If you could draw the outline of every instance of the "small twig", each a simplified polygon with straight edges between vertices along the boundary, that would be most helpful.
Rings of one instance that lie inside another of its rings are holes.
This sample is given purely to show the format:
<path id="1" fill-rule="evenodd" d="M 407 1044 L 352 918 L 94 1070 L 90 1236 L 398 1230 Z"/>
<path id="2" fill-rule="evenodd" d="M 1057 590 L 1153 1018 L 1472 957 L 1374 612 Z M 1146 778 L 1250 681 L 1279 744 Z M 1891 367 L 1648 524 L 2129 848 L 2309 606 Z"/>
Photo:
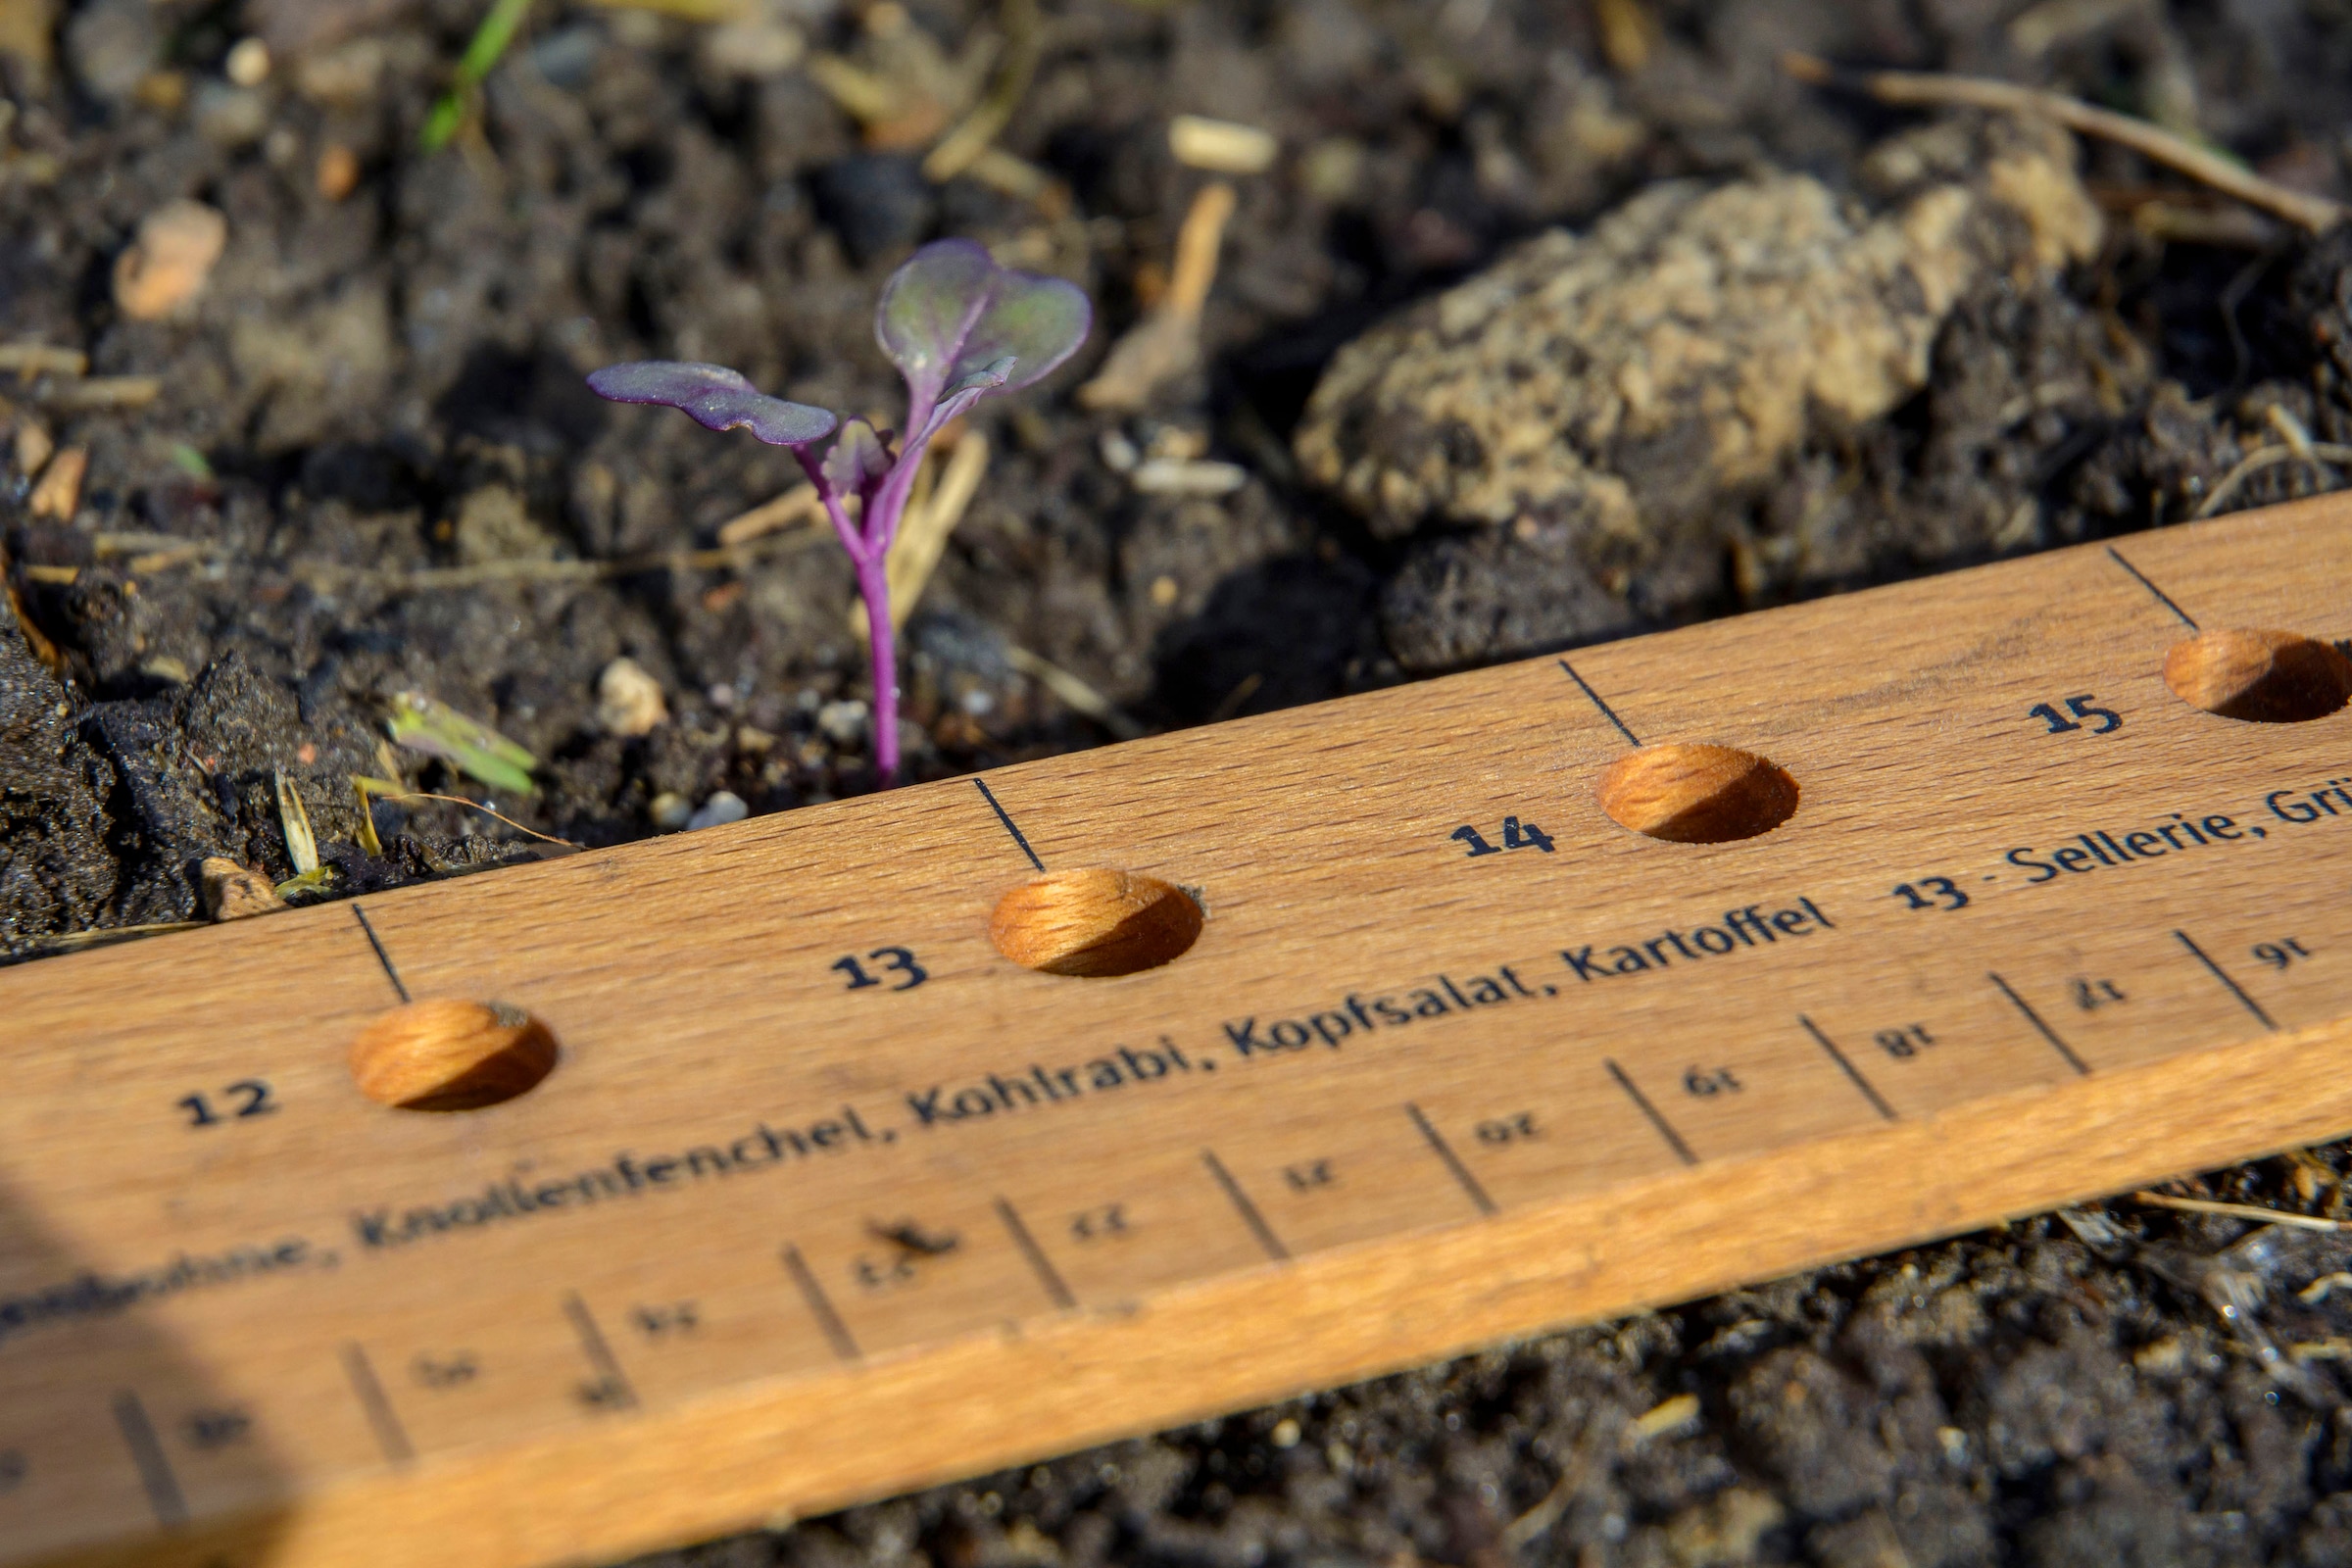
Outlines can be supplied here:
<path id="1" fill-rule="evenodd" d="M 797 547 L 826 536 L 812 530 L 772 537 L 773 549 L 759 548 L 759 544 L 678 552 L 649 553 L 601 561 L 498 561 L 458 567 L 427 568 L 403 574 L 381 574 L 338 568 L 309 568 L 330 577 L 339 574 L 398 591 L 419 591 L 476 586 L 505 581 L 597 581 L 660 570 L 698 571 L 745 565 L 783 547 Z"/>
<path id="2" fill-rule="evenodd" d="M 41 397 L 46 406 L 67 413 L 100 412 L 140 408 L 156 400 L 162 392 L 162 378 L 146 375 L 123 375 L 63 381 Z"/>
<path id="3" fill-rule="evenodd" d="M 1194 368 L 1200 357 L 1199 331 L 1202 311 L 1217 273 L 1223 234 L 1238 203 L 1233 185 L 1219 179 L 1206 184 L 1198 192 L 1179 229 L 1169 286 L 1158 302 L 1115 342 L 1096 375 L 1077 390 L 1078 402 L 1088 409 L 1129 411 L 1145 408 L 1156 387 Z"/>
<path id="4" fill-rule="evenodd" d="M 1163 308 L 1195 321 L 1200 318 L 1217 272 L 1222 237 L 1239 200 L 1233 185 L 1220 180 L 1207 184 L 1200 191 L 1179 227 L 1169 287 Z"/>
<path id="5" fill-rule="evenodd" d="M 30 517 L 52 516 L 61 521 L 70 521 L 76 515 L 89 459 L 87 446 L 72 446 L 58 452 L 50 461 L 28 499 L 27 506 Z"/>
<path id="6" fill-rule="evenodd" d="M 2282 405 L 2274 403 L 2266 411 L 2266 421 L 2288 445 L 2299 456 L 2309 458 L 2312 454 L 2312 441 L 2309 432 L 2295 416 Z"/>
<path id="7" fill-rule="evenodd" d="M 1263 672 L 1251 671 L 1241 679 L 1220 701 L 1203 722 L 1212 725 L 1230 720 L 1264 684 Z"/>
<path id="8" fill-rule="evenodd" d="M 1505 1526 L 1500 1535 L 1500 1544 L 1506 1551 L 1515 1554 L 1558 1523 L 1588 1478 L 1592 1461 L 1572 1459 L 1563 1469 L 1551 1489 L 1535 1505 Z"/>
<path id="9" fill-rule="evenodd" d="M 603 560 L 507 560 L 391 573 L 320 563 L 287 563 L 281 566 L 287 576 L 313 585 L 333 588 L 371 588 L 391 593 L 453 590 L 506 583 L 594 582 L 654 571 L 696 571 L 742 567 L 827 537 L 814 529 L 768 535 L 746 543 L 696 551 L 654 552 Z M 136 556 L 127 563 L 135 571 L 155 570 L 202 560 L 229 560 L 229 551 L 202 541 L 175 540 L 172 548 Z M 102 561 L 174 535 L 97 534 L 96 553 Z M 22 568 L 27 580 L 69 586 L 77 579 L 79 567 L 31 565 Z"/>
<path id="10" fill-rule="evenodd" d="M 1042 684 L 1066 706 L 1105 726 L 1119 740 L 1133 740 L 1144 734 L 1146 730 L 1083 679 L 1024 648 L 1010 644 L 1005 649 L 1007 662 L 1018 672 Z"/>
<path id="11" fill-rule="evenodd" d="M 2198 1213 L 2326 1232 L 2333 1232 L 2342 1228 L 2339 1222 L 2315 1216 L 2270 1209 L 2255 1205 L 2175 1197 L 2142 1191 L 2132 1195 L 2134 1200 L 2143 1204 L 2186 1212 Z"/>
<path id="12" fill-rule="evenodd" d="M 1040 59 L 1042 32 L 1036 0 L 1003 0 L 1002 17 L 1009 47 L 997 78 L 982 101 L 929 152 L 922 165 L 922 173 L 935 183 L 943 183 L 968 169 L 991 145 L 1010 120 L 1028 90 Z"/>
<path id="13" fill-rule="evenodd" d="M 87 369 L 87 357 L 79 351 L 34 342 L 0 344 L 0 371 L 16 371 L 23 380 L 28 381 L 43 373 L 55 373 L 69 377 L 80 377 Z"/>
<path id="14" fill-rule="evenodd" d="M 2235 198 L 2315 232 L 2323 232 L 2352 216 L 2352 209 L 2326 198 L 2298 192 L 2248 172 L 2228 159 L 2147 122 L 2094 107 L 2069 96 L 1990 78 L 1939 74 L 1884 71 L 1845 73 L 1815 57 L 1791 51 L 1781 55 L 1782 70 L 1801 82 L 1852 90 L 1889 106 L 1973 108 L 2046 118 L 2079 132 L 2109 140 Z"/>
<path id="15" fill-rule="evenodd" d="M 210 924 L 206 921 L 169 921 L 101 928 L 52 937 L 35 944 L 35 953 L 67 952 L 153 935 L 194 929 Z"/>
<path id="16" fill-rule="evenodd" d="M 2337 1271 L 2321 1277 L 2296 1294 L 2298 1300 L 2306 1304 L 2318 1305 L 2335 1291 L 2352 1285 L 2352 1273 Z"/>
<path id="17" fill-rule="evenodd" d="M 738 547 L 753 540 L 797 524 L 820 526 L 826 521 L 821 502 L 813 485 L 804 481 L 767 502 L 743 513 L 723 523 L 715 533 L 721 547 Z"/>
<path id="18" fill-rule="evenodd" d="M 34 655 L 53 674 L 65 674 L 67 666 L 64 655 L 36 624 L 25 608 L 15 586 L 15 570 L 4 543 L 0 543 L 0 606 L 5 608 Z"/>
<path id="19" fill-rule="evenodd" d="M 2245 480 L 2263 469 L 2285 462 L 2307 462 L 2317 466 L 2328 464 L 2352 464 L 2352 446 L 2306 441 L 2300 450 L 2290 441 L 2259 448 L 2235 465 L 2193 514 L 2198 520 L 2212 515 L 2232 496 Z"/>
<path id="20" fill-rule="evenodd" d="M 2139 5 L 2141 0 L 2042 0 L 2012 19 L 2006 28 L 2009 44 L 2020 55 L 2036 57 L 2047 54 L 2053 47 L 2104 26 Z"/>
<path id="21" fill-rule="evenodd" d="M 425 800 L 457 805 L 481 812 L 529 837 L 574 850 L 583 850 L 584 846 L 573 841 L 532 830 L 487 806 L 464 798 L 419 791 L 380 792 L 368 791 L 370 800 Z"/>
<path id="22" fill-rule="evenodd" d="M 1634 1421 L 1628 1431 L 1628 1437 L 1647 1440 L 1678 1429 L 1699 1419 L 1700 1402 L 1695 1395 L 1684 1394 L 1664 1399 Z"/>
<path id="23" fill-rule="evenodd" d="M 1655 24 L 1640 0 L 1597 0 L 1592 9 L 1603 55 L 1610 67 L 1621 74 L 1632 75 L 1640 73 L 1649 60 Z"/>

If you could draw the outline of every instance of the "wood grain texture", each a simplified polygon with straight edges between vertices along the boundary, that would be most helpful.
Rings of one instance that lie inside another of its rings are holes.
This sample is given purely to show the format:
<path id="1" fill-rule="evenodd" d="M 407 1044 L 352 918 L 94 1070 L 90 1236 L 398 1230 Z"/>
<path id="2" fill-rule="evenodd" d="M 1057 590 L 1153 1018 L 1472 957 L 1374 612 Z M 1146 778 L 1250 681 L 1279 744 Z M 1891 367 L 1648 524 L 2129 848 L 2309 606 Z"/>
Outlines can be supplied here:
<path id="1" fill-rule="evenodd" d="M 2236 628 L 2352 638 L 2352 504 L 2332 499 L 2076 550 L 642 845 L 50 960 L 0 975 L 0 1563 L 530 1566 L 614 1556 L 1044 1454 L 2352 1130 L 2352 713 L 2256 724 L 2193 708 L 2166 686 L 2167 656 L 2193 635 Z M 499 1105 L 426 1114 L 369 1101 L 345 1063 L 354 1041 L 409 1001 L 506 1003 L 545 1024 L 561 1053 L 546 1080 Z M 990 922 L 1041 870 L 1152 877 L 1206 913 L 1189 950 L 1166 964 L 1109 978 L 1037 972 L 1004 956 Z M 1637 744 L 1736 747 L 1788 771 L 1795 814 L 1737 843 L 1663 843 L 1613 823 L 1595 792 Z"/>

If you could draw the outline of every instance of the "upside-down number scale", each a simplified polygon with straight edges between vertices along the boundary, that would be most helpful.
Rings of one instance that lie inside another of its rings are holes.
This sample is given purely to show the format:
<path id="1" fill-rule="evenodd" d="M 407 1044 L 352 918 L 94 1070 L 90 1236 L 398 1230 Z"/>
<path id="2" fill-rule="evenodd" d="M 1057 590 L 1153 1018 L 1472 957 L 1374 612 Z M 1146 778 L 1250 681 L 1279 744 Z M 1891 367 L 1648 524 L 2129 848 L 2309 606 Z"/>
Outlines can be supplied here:
<path id="1" fill-rule="evenodd" d="M 0 1562 L 525 1566 L 621 1555 L 1054 1451 L 2352 1130 L 2352 502 L 2332 499 L 2161 531 L 703 832 L 39 962 L 0 974 Z"/>

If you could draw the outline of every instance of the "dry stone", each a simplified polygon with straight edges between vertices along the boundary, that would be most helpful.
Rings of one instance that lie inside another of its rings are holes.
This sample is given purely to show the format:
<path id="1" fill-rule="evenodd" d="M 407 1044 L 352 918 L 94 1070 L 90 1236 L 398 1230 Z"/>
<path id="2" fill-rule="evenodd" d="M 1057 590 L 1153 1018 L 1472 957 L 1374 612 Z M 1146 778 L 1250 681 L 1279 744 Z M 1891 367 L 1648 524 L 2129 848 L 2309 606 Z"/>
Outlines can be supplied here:
<path id="1" fill-rule="evenodd" d="M 1903 134 L 1871 153 L 1862 190 L 1843 194 L 1803 172 L 1768 172 L 1727 183 L 1673 182 L 1647 189 L 1581 234 L 1553 230 L 1523 245 L 1491 270 L 1377 327 L 1339 353 L 1311 400 L 1296 443 L 1304 470 L 1392 539 L 1430 534 L 1439 546 L 1411 554 L 1392 592 L 1391 640 L 1408 666 L 1431 667 L 1612 631 L 1638 614 L 1670 614 L 1700 600 L 1721 577 L 1722 525 L 1783 473 L 1810 436 L 1877 421 L 1927 385 L 1936 334 L 1961 300 L 1988 282 L 2045 291 L 2067 264 L 2090 257 L 2100 238 L 2099 215 L 2075 174 L 2073 142 L 2056 128 L 2009 121 L 1954 121 Z"/>

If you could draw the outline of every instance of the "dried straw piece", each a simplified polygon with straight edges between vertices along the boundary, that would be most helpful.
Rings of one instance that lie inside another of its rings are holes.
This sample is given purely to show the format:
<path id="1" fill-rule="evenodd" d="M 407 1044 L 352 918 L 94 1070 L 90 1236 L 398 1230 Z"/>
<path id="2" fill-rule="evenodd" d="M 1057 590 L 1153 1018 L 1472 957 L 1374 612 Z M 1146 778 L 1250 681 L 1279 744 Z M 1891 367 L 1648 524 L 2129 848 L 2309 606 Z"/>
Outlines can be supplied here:
<path id="1" fill-rule="evenodd" d="M 2075 131 L 2112 141 L 2243 202 L 2319 233 L 2344 220 L 2351 210 L 2329 199 L 2298 192 L 2248 172 L 2228 159 L 2148 122 L 2095 107 L 2069 96 L 1990 78 L 1938 74 L 1886 71 L 1844 73 L 1816 57 L 1790 51 L 1781 55 L 1782 70 L 1801 82 L 1849 89 L 1890 106 L 1971 108 L 2044 118 Z"/>

